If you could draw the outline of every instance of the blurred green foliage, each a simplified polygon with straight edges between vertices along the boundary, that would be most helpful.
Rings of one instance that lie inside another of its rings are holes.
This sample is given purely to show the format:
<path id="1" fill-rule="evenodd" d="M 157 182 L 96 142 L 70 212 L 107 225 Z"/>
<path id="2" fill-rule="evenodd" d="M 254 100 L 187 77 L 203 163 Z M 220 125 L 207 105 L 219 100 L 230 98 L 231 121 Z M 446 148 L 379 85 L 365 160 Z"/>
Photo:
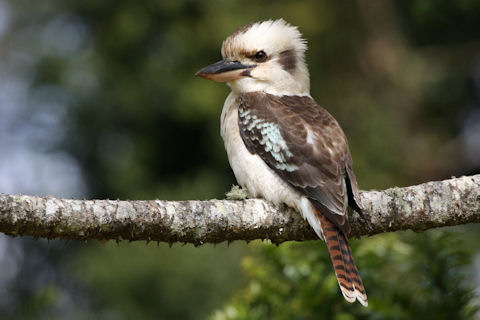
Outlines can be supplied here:
<path id="1" fill-rule="evenodd" d="M 359 303 L 351 304 L 346 303 L 338 288 L 337 281 L 330 265 L 330 259 L 323 245 L 317 242 L 300 243 L 289 243 L 279 247 L 271 246 L 256 246 L 258 254 L 244 259 L 243 264 L 250 280 L 248 287 L 236 295 L 231 302 L 212 316 L 212 320 L 243 319 L 334 319 L 338 320 L 357 319 L 472 319 L 479 308 L 471 303 L 473 296 L 471 284 L 467 282 L 466 269 L 470 263 L 468 255 L 461 249 L 463 244 L 455 234 L 438 231 L 431 231 L 421 235 L 410 232 L 371 238 L 353 242 L 352 247 L 369 296 L 369 308 L 364 308 Z"/>
<path id="2" fill-rule="evenodd" d="M 312 96 L 338 119 L 349 137 L 357 177 L 363 189 L 405 185 L 479 171 L 480 166 L 467 162 L 461 139 L 463 126 L 471 111 L 479 108 L 479 93 L 474 84 L 480 62 L 480 3 L 476 0 L 446 1 L 415 0 L 301 1 L 179 1 L 13 0 L 1 2 L 11 20 L 1 39 L 0 55 L 10 74 L 21 78 L 28 88 L 29 107 L 25 109 L 25 119 L 38 112 L 62 114 L 63 129 L 49 139 L 54 142 L 46 152 L 62 150 L 76 159 L 88 186 L 88 198 L 154 199 L 190 199 L 221 198 L 234 182 L 219 134 L 219 114 L 229 88 L 192 77 L 196 70 L 219 59 L 221 42 L 236 29 L 251 21 L 282 17 L 299 28 L 309 42 L 307 57 L 312 79 Z M 469 258 L 478 252 L 478 228 L 456 228 L 466 235 L 456 236 L 449 231 L 391 234 L 354 241 L 353 250 L 369 296 L 370 308 L 347 304 L 340 294 L 324 245 L 320 242 L 288 243 L 277 247 L 260 243 L 200 248 L 146 244 L 69 244 L 19 241 L 31 257 L 39 256 L 38 263 L 23 258 L 17 278 L 7 286 L 13 300 L 1 307 L 0 317 L 16 319 L 200 319 L 210 316 L 214 319 L 409 319 L 470 319 L 475 311 L 472 295 L 474 271 Z M 239 266 L 241 259 L 248 280 L 244 279 Z M 41 98 L 50 102 L 49 107 L 38 103 Z"/>
<path id="3" fill-rule="evenodd" d="M 242 245 L 228 245 L 207 246 L 201 250 L 191 246 L 169 248 L 167 244 L 154 245 L 156 244 L 134 243 L 117 245 L 110 243 L 104 246 L 98 245 L 85 248 L 79 252 L 80 260 L 69 261 L 68 267 L 74 274 L 81 278 L 84 285 L 94 289 L 92 295 L 95 309 L 103 311 L 94 318 L 101 319 L 168 319 L 193 319 L 204 316 L 221 303 L 227 300 L 234 288 L 244 285 L 243 277 L 235 276 L 242 273 L 241 267 L 231 262 L 239 260 L 239 254 L 245 251 Z M 105 306 L 109 307 L 106 311 Z"/>

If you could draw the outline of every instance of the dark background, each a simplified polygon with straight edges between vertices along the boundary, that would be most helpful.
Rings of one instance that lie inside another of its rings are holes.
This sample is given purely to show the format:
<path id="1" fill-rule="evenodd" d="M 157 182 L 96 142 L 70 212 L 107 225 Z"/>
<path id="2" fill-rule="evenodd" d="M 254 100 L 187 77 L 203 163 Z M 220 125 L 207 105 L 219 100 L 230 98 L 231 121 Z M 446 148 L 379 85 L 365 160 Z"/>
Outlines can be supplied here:
<path id="1" fill-rule="evenodd" d="M 0 192 L 80 198 L 143 199 L 195 199 L 222 198 L 234 182 L 219 133 L 219 117 L 228 87 L 192 77 L 197 70 L 219 59 L 221 42 L 236 29 L 252 21 L 281 17 L 298 27 L 310 44 L 307 56 L 312 82 L 311 95 L 337 118 L 349 138 L 357 177 L 362 189 L 385 189 L 480 172 L 480 2 L 476 0 L 446 1 L 421 0 L 295 1 L 112 1 L 0 0 Z M 324 246 L 319 241 L 284 244 L 278 247 L 259 242 L 199 247 L 137 243 L 81 243 L 0 236 L 0 319 L 299 319 L 330 318 L 341 319 L 455 319 L 472 318 L 478 298 L 473 294 L 479 283 L 478 226 L 466 226 L 419 233 L 403 232 L 352 241 L 353 249 L 369 295 L 370 309 L 343 302 Z"/>

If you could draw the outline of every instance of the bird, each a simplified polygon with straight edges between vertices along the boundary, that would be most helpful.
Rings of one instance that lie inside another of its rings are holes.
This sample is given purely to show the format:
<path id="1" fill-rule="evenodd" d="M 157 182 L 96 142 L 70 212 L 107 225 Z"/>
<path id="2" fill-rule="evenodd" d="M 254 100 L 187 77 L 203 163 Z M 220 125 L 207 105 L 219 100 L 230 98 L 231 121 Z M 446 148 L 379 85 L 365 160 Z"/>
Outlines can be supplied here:
<path id="1" fill-rule="evenodd" d="M 339 124 L 324 108 L 320 107 L 310 95 L 310 77 L 305 58 L 307 43 L 298 29 L 282 19 L 253 22 L 238 29 L 224 40 L 221 50 L 222 59 L 198 71 L 195 76 L 219 82 L 226 82 L 231 90 L 223 105 L 220 129 L 230 165 L 239 184 L 246 189 L 250 198 L 263 198 L 277 205 L 286 205 L 295 209 L 306 219 L 319 238 L 325 241 L 327 246 L 340 289 L 347 302 L 359 301 L 363 306 L 368 306 L 367 296 L 348 241 L 349 228 L 347 210 L 349 206 L 361 215 L 362 207 L 358 184 L 352 166 L 352 159 L 346 136 Z"/>

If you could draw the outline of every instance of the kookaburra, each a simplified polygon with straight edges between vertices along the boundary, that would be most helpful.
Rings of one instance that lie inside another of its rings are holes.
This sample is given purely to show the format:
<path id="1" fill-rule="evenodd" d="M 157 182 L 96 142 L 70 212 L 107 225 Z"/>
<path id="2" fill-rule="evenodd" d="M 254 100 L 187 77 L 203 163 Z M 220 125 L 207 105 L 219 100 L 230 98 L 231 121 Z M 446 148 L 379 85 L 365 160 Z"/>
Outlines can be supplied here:
<path id="1" fill-rule="evenodd" d="M 347 206 L 351 207 L 361 214 L 359 188 L 352 167 L 352 160 L 345 134 L 336 120 L 313 100 L 309 92 L 309 74 L 305 60 L 306 42 L 297 28 L 280 19 L 251 23 L 237 30 L 223 42 L 221 51 L 223 59 L 198 71 L 196 76 L 220 82 L 227 82 L 231 90 L 224 104 L 221 116 L 221 131 L 230 164 L 239 184 L 246 189 L 250 197 L 261 197 L 277 204 L 285 204 L 298 210 L 312 227 L 318 236 L 326 242 L 341 291 L 348 302 L 358 301 L 367 307 L 367 296 L 352 255 L 348 240 L 349 225 L 347 219 Z"/>

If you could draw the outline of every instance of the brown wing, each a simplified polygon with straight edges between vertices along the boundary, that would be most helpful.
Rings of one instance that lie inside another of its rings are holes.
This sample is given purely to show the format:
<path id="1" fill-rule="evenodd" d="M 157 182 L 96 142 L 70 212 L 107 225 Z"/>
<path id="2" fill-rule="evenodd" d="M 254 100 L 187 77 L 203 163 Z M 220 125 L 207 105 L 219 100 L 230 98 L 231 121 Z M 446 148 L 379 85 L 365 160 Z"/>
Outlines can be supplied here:
<path id="1" fill-rule="evenodd" d="M 358 193 L 358 185 L 351 169 L 352 162 L 346 137 L 338 123 L 326 110 L 322 108 L 309 96 L 276 96 L 261 92 L 243 93 L 239 99 L 239 123 L 240 133 L 247 148 L 251 153 L 258 154 L 266 163 L 272 169 L 288 183 L 311 199 L 313 204 L 321 211 L 346 234 L 348 234 L 348 225 L 345 214 L 348 202 L 358 211 L 360 209 Z"/>

